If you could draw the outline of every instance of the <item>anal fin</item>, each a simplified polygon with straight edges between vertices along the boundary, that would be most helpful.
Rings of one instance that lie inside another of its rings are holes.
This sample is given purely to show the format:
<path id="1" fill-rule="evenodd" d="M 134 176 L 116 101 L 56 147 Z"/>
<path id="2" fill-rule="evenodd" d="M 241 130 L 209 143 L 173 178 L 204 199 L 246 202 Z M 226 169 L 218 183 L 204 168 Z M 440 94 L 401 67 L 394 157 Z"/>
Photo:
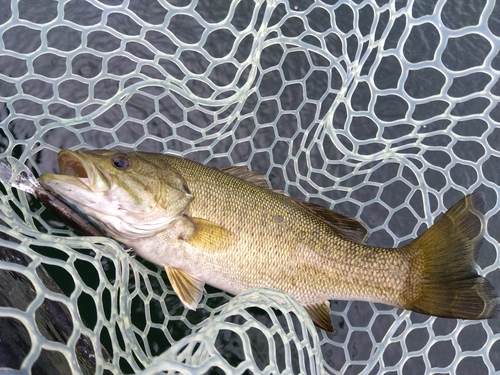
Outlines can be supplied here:
<path id="1" fill-rule="evenodd" d="M 184 306 L 192 310 L 196 310 L 197 306 L 201 299 L 203 294 L 204 282 L 198 280 L 190 275 L 179 269 L 166 266 L 165 270 L 174 290 L 177 294 Z"/>
<path id="2" fill-rule="evenodd" d="M 304 306 L 305 309 L 313 321 L 316 326 L 326 331 L 331 332 L 335 332 L 332 324 L 330 318 L 330 306 L 329 301 L 326 300 L 316 304 Z"/>

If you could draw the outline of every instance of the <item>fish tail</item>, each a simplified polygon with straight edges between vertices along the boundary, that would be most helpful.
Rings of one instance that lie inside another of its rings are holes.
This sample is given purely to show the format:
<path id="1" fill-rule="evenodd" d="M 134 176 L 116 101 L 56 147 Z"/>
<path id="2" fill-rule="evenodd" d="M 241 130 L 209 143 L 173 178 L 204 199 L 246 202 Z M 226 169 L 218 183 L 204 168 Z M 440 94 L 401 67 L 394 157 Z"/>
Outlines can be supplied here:
<path id="1" fill-rule="evenodd" d="M 465 197 L 455 205 L 429 229 L 421 236 L 408 245 L 404 247 L 411 262 L 413 275 L 408 278 L 405 294 L 405 304 L 403 308 L 431 315 L 449 318 L 472 319 L 486 319 L 500 316 L 500 300 L 491 283 L 475 271 L 475 256 L 482 242 L 484 226 L 483 217 L 485 203 L 483 193 L 475 193 Z"/>

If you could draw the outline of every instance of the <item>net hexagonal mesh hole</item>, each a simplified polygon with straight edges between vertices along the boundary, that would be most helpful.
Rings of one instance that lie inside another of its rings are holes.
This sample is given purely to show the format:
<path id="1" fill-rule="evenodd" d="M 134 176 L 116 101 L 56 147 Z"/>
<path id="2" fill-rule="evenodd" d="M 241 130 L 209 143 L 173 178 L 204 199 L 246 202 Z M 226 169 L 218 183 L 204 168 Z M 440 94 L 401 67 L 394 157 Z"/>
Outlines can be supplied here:
<path id="1" fill-rule="evenodd" d="M 273 188 L 362 220 L 369 228 L 371 245 L 395 247 L 414 239 L 464 195 L 480 189 L 487 203 L 485 240 L 477 258 L 478 270 L 500 291 L 499 229 L 500 149 L 500 80 L 500 4 L 487 0 L 255 1 L 126 0 L 0 1 L 0 156 L 14 156 L 36 173 L 56 171 L 56 153 L 61 149 L 115 148 L 172 153 L 216 167 L 244 164 L 264 175 Z M 5 368 L 35 373 L 261 373 L 404 374 L 423 373 L 486 374 L 500 371 L 500 324 L 498 320 L 468 321 L 437 318 L 367 302 L 331 301 L 331 319 L 338 333 L 330 334 L 315 328 L 303 309 L 285 295 L 262 289 L 234 298 L 209 286 L 196 313 L 183 308 L 163 272 L 147 262 L 132 257 L 112 240 L 79 236 L 48 213 L 34 198 L 3 183 L 0 210 L 0 349 Z"/>

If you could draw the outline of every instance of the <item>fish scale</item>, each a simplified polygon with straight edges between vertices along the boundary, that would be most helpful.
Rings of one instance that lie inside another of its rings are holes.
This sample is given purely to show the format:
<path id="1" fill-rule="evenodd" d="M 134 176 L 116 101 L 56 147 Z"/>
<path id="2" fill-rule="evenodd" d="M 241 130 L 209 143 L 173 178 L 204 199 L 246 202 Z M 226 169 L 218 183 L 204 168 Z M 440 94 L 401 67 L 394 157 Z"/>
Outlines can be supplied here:
<path id="1" fill-rule="evenodd" d="M 366 234 L 364 226 L 355 220 L 313 204 L 300 201 L 268 188 L 264 178 L 239 166 L 218 170 L 190 160 L 171 155 L 107 150 L 75 151 L 63 150 L 58 157 L 61 174 L 45 174 L 40 177 L 40 184 L 70 202 L 95 220 L 112 237 L 134 250 L 136 254 L 164 268 L 174 289 L 186 307 L 195 309 L 202 296 L 204 284 L 209 284 L 233 294 L 238 294 L 254 288 L 278 289 L 290 295 L 303 305 L 317 326 L 332 331 L 328 301 L 332 299 L 350 299 L 386 303 L 402 308 L 444 317 L 481 319 L 500 316 L 499 299 L 491 284 L 475 271 L 474 257 L 482 241 L 484 198 L 477 193 L 465 197 L 453 207 L 431 228 L 408 245 L 393 249 L 371 247 L 361 243 Z"/>
<path id="2" fill-rule="evenodd" d="M 384 269 L 402 267 L 403 261 L 394 262 L 397 251 L 372 248 L 369 254 L 361 250 L 367 246 L 355 244 L 342 238 L 314 216 L 302 210 L 282 195 L 261 189 L 233 177 L 214 170 L 210 178 L 215 178 L 231 187 L 221 194 L 221 189 L 214 189 L 210 179 L 200 178 L 205 167 L 191 161 L 174 157 L 167 157 L 169 164 L 182 171 L 187 184 L 195 197 L 190 206 L 191 214 L 196 217 L 209 218 L 218 224 L 233 231 L 243 237 L 240 247 L 234 254 L 246 254 L 250 252 L 252 260 L 259 258 L 259 264 L 264 263 L 280 268 L 281 264 L 293 265 L 292 259 L 305 267 L 307 272 L 300 272 L 290 278 L 308 276 L 303 289 L 308 291 L 316 289 L 327 291 L 330 299 L 353 296 L 359 291 L 355 289 L 367 275 L 370 280 L 401 287 L 400 280 L 379 271 L 374 275 L 373 269 L 377 263 Z M 293 282 L 285 283 L 281 277 L 268 287 L 281 289 L 288 293 L 292 292 L 290 285 Z M 345 291 L 342 295 L 335 295 L 333 280 L 344 284 L 337 289 Z M 271 215 L 284 216 L 285 226 L 277 225 Z M 365 272 L 359 267 L 360 273 L 353 273 L 357 266 L 369 264 Z M 293 291 L 299 302 L 306 303 L 307 299 Z M 219 209 L 224 203 L 229 201 L 233 203 L 223 211 Z M 376 287 L 372 285 L 366 294 L 374 295 Z M 344 250 L 346 252 L 337 254 L 330 249 Z M 238 194 L 238 200 L 231 201 L 232 194 Z M 278 252 L 274 250 L 287 247 L 288 251 Z M 242 211 L 248 219 L 244 221 L 240 218 Z M 272 272 L 272 267 L 266 267 L 263 272 Z M 292 252 L 299 244 L 301 245 L 300 251 Z M 280 255 L 288 257 L 283 263 Z M 315 287 L 323 280 L 321 288 Z M 255 284 L 262 284 L 261 280 L 256 280 Z M 255 247 L 261 251 L 251 252 Z M 206 201 L 215 201 L 207 206 Z M 388 254 L 383 257 L 376 254 Z M 382 289 L 387 290 L 385 284 Z M 253 288 L 257 285 L 248 285 Z M 372 259 L 362 258 L 367 256 Z"/>

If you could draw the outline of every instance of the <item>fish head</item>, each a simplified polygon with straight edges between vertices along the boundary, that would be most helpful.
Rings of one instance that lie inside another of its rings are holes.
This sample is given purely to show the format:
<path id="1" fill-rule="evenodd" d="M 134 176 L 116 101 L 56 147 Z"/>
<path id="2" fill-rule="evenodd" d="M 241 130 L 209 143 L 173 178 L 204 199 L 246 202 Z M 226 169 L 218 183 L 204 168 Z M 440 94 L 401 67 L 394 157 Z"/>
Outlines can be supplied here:
<path id="1" fill-rule="evenodd" d="M 60 174 L 42 174 L 39 179 L 40 184 L 45 188 L 59 195 L 95 220 L 99 224 L 113 237 L 123 239 L 131 239 L 150 236 L 165 230 L 174 220 L 186 210 L 193 197 L 181 175 L 160 157 L 153 158 L 144 153 L 108 150 L 71 151 L 63 149 L 58 156 Z"/>

